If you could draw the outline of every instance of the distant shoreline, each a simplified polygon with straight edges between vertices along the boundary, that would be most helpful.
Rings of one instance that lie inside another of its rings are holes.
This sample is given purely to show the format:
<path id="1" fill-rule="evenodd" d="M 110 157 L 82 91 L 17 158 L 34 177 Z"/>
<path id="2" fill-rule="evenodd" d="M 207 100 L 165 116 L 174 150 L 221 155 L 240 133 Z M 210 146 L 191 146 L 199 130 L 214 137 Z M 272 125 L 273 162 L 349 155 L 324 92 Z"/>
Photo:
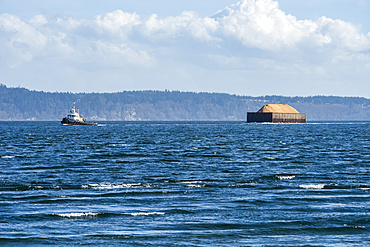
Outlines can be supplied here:
<path id="1" fill-rule="evenodd" d="M 202 93 L 171 91 L 126 91 L 115 93 L 49 93 L 29 90 L 22 88 L 9 88 L 1 83 L 0 88 L 0 121 L 54 121 L 61 120 L 67 113 L 71 105 L 76 101 L 76 108 L 80 110 L 84 118 L 97 122 L 102 121 L 245 121 L 247 112 L 254 112 L 267 104 L 288 104 L 301 112 L 306 113 L 306 121 L 370 121 L 370 99 L 358 97 L 318 96 L 303 97 L 271 96 L 263 96 L 257 97 L 232 95 L 224 93 Z"/>

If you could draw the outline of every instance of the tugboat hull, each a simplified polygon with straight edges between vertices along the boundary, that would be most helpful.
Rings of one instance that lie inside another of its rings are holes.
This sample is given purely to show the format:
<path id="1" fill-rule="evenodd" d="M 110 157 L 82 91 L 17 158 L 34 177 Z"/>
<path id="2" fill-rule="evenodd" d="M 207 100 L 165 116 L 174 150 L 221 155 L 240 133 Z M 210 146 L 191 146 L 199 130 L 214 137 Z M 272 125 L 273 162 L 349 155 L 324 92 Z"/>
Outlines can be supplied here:
<path id="1" fill-rule="evenodd" d="M 98 124 L 94 122 L 84 122 L 72 120 L 65 117 L 65 118 L 62 119 L 61 123 L 64 125 L 82 125 L 97 126 Z"/>

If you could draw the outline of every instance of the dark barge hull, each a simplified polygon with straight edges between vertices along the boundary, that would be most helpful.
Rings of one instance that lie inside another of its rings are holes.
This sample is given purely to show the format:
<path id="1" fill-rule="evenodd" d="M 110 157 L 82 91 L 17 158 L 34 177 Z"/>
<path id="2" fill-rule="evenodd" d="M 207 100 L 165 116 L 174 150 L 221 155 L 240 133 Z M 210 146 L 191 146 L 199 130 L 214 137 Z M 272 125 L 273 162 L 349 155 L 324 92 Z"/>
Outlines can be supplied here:
<path id="1" fill-rule="evenodd" d="M 64 125 L 84 125 L 93 126 L 97 126 L 98 124 L 94 122 L 85 122 L 73 121 L 67 118 L 63 118 L 61 122 Z"/>
<path id="2" fill-rule="evenodd" d="M 248 112 L 247 115 L 247 122 L 258 122 L 279 123 L 306 123 L 306 114 L 304 113 L 264 113 L 252 112 Z"/>

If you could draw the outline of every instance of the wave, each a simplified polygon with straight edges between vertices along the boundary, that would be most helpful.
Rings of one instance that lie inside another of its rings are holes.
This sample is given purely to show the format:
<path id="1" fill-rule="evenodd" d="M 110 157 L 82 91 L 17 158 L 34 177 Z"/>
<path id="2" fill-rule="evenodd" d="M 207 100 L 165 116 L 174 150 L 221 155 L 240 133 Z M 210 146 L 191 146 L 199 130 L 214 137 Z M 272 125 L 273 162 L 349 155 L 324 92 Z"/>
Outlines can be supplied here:
<path id="1" fill-rule="evenodd" d="M 130 188 L 136 188 L 144 186 L 140 183 L 135 183 L 133 184 L 94 184 L 82 185 L 81 187 L 84 189 L 90 188 L 99 189 L 113 189 Z"/>
<path id="2" fill-rule="evenodd" d="M 293 175 L 276 175 L 276 177 L 280 180 L 290 180 L 295 178 L 297 176 Z"/>
<path id="3" fill-rule="evenodd" d="M 181 181 L 180 183 L 186 184 L 188 188 L 189 187 L 191 187 L 198 188 L 207 186 L 204 184 L 200 184 L 205 182 L 203 181 Z"/>
<path id="4" fill-rule="evenodd" d="M 132 145 L 128 144 L 111 144 L 108 146 L 113 146 L 113 147 L 117 146 L 128 147 Z"/>
<path id="5" fill-rule="evenodd" d="M 308 184 L 304 185 L 299 185 L 300 188 L 307 189 L 314 189 L 318 190 L 319 189 L 323 189 L 325 186 L 325 184 Z"/>
<path id="6" fill-rule="evenodd" d="M 159 215 L 163 215 L 166 213 L 162 212 L 136 212 L 134 213 L 123 213 L 123 215 L 138 216 L 146 216 Z"/>
<path id="7" fill-rule="evenodd" d="M 16 158 L 14 157 L 16 156 L 1 156 L 1 158 L 6 159 Z"/>
<path id="8" fill-rule="evenodd" d="M 186 186 L 190 187 L 199 188 L 207 186 L 204 184 L 201 185 L 197 184 L 199 185 L 195 184 L 189 184 Z"/>
<path id="9" fill-rule="evenodd" d="M 65 218 L 81 218 L 92 217 L 104 214 L 105 213 L 93 212 L 87 212 L 89 213 L 81 212 L 83 213 L 79 212 L 75 212 L 73 213 L 69 213 L 53 214 L 53 215 Z"/>
<path id="10" fill-rule="evenodd" d="M 192 181 L 181 181 L 181 183 L 188 184 L 193 184 L 202 183 L 205 181 L 199 181 L 196 180 Z"/>
<path id="11" fill-rule="evenodd" d="M 370 190 L 370 188 L 359 188 L 360 190 L 364 190 L 365 191 Z"/>
<path id="12" fill-rule="evenodd" d="M 370 186 L 366 185 L 358 187 L 358 189 L 365 191 L 370 190 Z"/>

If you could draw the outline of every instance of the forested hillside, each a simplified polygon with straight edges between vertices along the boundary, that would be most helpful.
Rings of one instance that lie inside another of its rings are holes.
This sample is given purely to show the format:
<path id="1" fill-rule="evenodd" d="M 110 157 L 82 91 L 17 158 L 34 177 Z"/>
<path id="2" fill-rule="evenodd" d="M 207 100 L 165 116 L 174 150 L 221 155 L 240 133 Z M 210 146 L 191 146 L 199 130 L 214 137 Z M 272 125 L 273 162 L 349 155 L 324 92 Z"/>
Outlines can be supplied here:
<path id="1" fill-rule="evenodd" d="M 218 93 L 201 93 L 170 91 L 126 91 L 114 93 L 56 93 L 33 91 L 23 88 L 9 88 L 1 83 L 0 88 L 0 120 L 61 120 L 75 102 L 82 115 L 89 120 L 163 120 L 167 121 L 176 120 L 245 120 L 247 111 L 256 111 L 265 104 L 274 103 L 289 104 L 301 112 L 306 114 L 308 121 L 323 120 L 370 120 L 370 99 L 354 97 L 317 96 L 309 97 L 262 96 L 260 97 L 242 96 Z"/>

